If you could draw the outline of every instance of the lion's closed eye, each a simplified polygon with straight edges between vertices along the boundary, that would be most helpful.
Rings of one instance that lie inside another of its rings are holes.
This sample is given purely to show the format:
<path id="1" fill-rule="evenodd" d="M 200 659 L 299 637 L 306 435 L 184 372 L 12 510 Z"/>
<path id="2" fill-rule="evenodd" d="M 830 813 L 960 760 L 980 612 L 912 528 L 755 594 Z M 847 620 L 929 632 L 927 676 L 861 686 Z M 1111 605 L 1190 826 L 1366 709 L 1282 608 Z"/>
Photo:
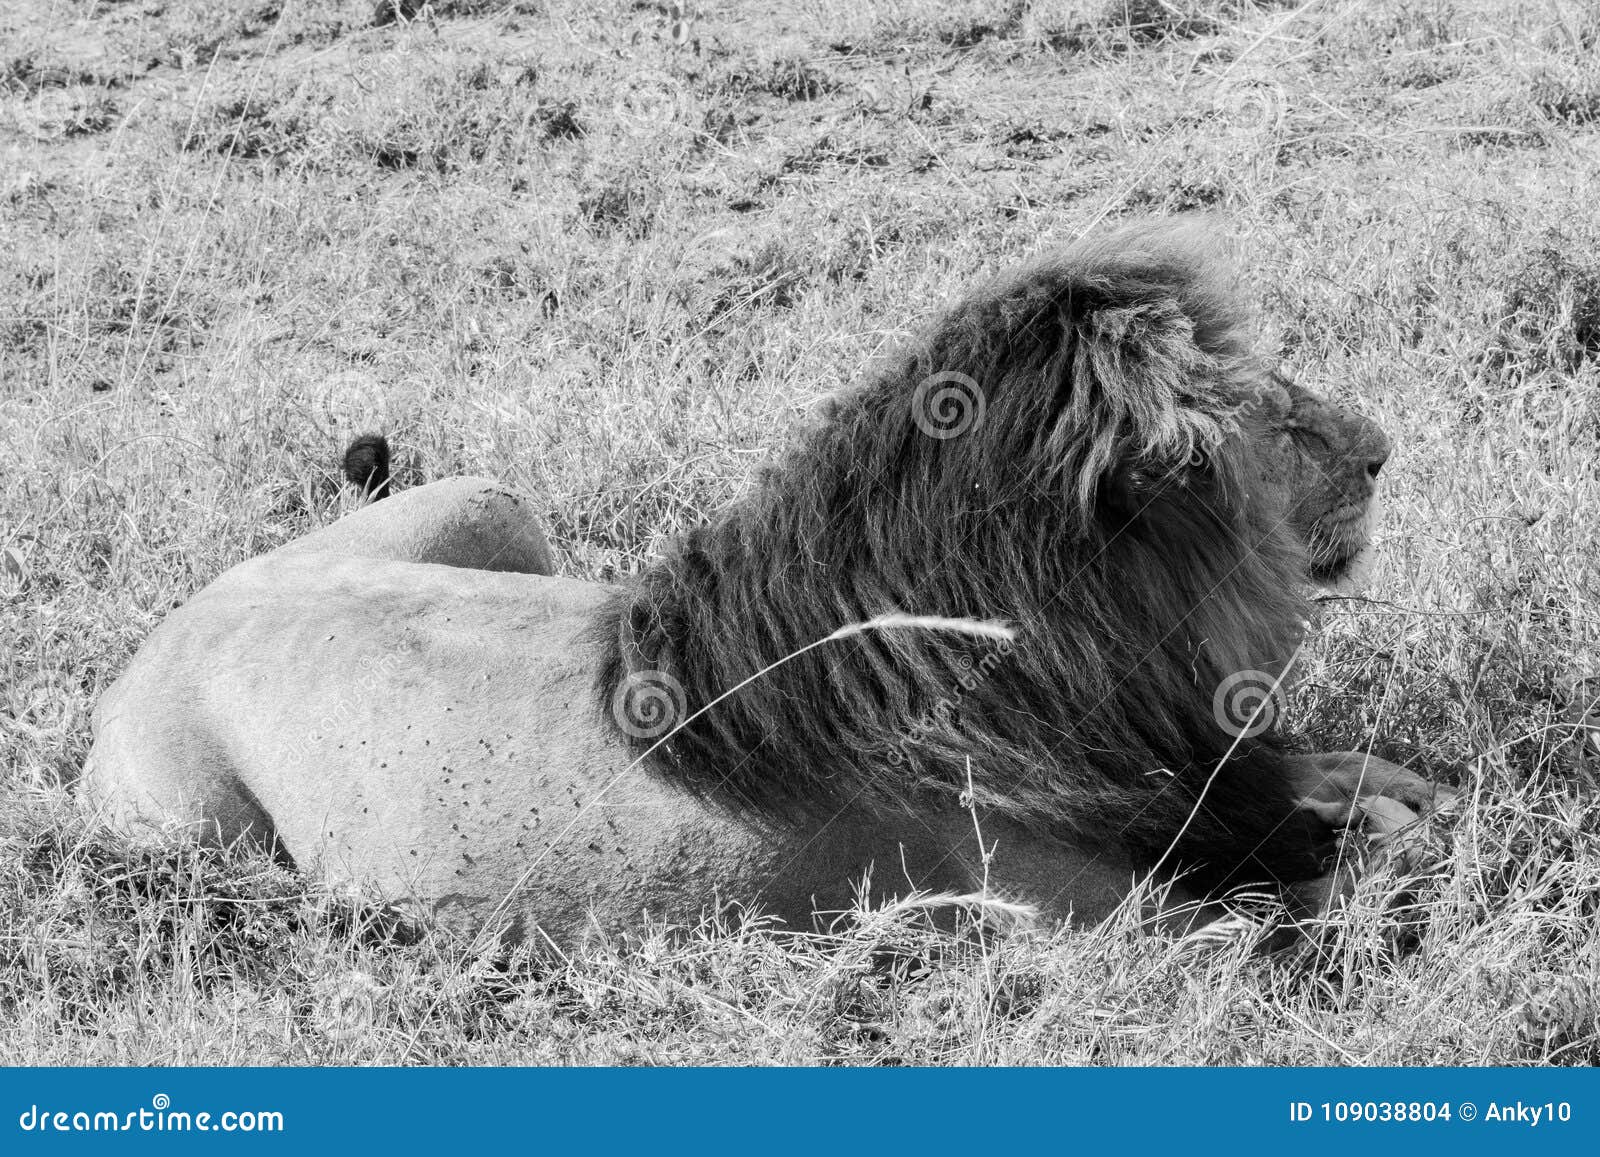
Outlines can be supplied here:
<path id="1" fill-rule="evenodd" d="M 1295 424 L 1291 424 L 1285 427 L 1285 433 L 1304 451 L 1314 454 L 1332 454 L 1332 447 L 1323 434 L 1311 427 Z"/>

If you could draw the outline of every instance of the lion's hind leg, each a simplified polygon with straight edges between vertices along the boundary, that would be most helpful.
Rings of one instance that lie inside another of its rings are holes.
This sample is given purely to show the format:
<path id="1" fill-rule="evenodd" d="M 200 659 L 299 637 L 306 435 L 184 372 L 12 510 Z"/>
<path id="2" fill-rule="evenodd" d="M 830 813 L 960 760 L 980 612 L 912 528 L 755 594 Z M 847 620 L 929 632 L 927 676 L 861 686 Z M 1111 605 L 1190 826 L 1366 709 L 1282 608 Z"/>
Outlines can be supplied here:
<path id="1" fill-rule="evenodd" d="M 437 564 L 472 569 L 546 575 L 555 573 L 554 557 L 528 499 L 507 487 L 487 479 L 469 476 L 440 480 L 366 506 L 281 548 L 282 552 L 332 553 L 342 556 Z"/>

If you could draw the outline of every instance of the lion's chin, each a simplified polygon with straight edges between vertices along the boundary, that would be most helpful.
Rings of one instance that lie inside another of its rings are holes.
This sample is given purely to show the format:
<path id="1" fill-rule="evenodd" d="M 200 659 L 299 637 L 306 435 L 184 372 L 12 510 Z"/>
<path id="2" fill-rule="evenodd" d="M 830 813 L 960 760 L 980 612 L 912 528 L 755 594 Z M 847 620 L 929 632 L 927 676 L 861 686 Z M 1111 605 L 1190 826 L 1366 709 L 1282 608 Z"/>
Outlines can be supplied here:
<path id="1" fill-rule="evenodd" d="M 1324 521 L 1313 535 L 1313 540 L 1321 539 L 1320 549 L 1313 551 L 1308 576 L 1315 588 L 1335 594 L 1352 594 L 1366 586 L 1373 568 L 1372 532 L 1378 517 L 1378 503 L 1375 495 L 1360 512 L 1343 519 L 1331 526 Z"/>
<path id="2" fill-rule="evenodd" d="M 1326 563 L 1318 563 L 1310 569 L 1309 576 L 1313 585 L 1319 590 L 1330 594 L 1345 595 L 1355 594 L 1367 586 L 1372 572 L 1374 552 L 1368 544 L 1362 544 Z"/>
<path id="3" fill-rule="evenodd" d="M 1371 510 L 1346 528 L 1344 533 L 1326 544 L 1311 561 L 1309 576 L 1313 585 L 1322 591 L 1344 595 L 1353 594 L 1367 586 L 1373 569 L 1374 552 L 1369 531 L 1372 521 Z"/>

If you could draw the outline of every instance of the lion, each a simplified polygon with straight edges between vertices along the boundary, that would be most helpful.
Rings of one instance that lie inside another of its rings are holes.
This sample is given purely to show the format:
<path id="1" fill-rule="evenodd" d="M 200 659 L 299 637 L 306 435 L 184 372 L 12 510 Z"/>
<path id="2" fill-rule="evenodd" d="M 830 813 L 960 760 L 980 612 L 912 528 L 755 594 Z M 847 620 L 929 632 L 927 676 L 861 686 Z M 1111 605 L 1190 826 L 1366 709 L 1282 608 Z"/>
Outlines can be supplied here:
<path id="1" fill-rule="evenodd" d="M 1361 752 L 1297 754 L 1275 720 L 1277 690 L 1303 641 L 1313 585 L 1340 582 L 1367 549 L 1376 482 L 1391 447 L 1377 426 L 1289 381 L 1257 352 L 1228 257 L 1196 224 L 1140 224 L 1051 251 L 960 300 L 861 384 L 839 395 L 740 496 L 620 587 L 561 578 L 530 502 L 490 480 L 459 477 L 400 492 L 224 574 L 160 624 L 98 705 L 83 797 L 115 822 L 261 844 L 295 867 L 409 906 L 443 927 L 569 946 L 593 932 L 687 923 L 734 904 L 800 929 L 860 902 L 923 896 L 1002 898 L 1046 920 L 1094 923 L 1153 885 L 1167 912 L 1210 911 L 1239 889 L 1275 888 L 1295 913 L 1312 914 L 1340 891 L 1333 861 L 1347 829 L 1390 835 L 1430 807 L 1435 788 L 1415 773 Z M 355 446 L 346 467 L 370 492 L 388 492 L 388 443 Z M 1246 719 L 1230 716 L 1239 677 L 1261 681 Z"/>

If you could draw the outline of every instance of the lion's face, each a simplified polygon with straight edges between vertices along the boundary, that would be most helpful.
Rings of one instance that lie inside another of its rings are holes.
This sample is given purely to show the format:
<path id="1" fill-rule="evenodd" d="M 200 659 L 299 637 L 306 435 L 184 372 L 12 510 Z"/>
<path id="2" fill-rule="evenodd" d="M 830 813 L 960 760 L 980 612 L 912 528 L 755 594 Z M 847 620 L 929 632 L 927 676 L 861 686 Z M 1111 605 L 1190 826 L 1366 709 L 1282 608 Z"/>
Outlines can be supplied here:
<path id="1" fill-rule="evenodd" d="M 1252 465 L 1260 483 L 1275 493 L 1288 496 L 1287 520 L 1306 545 L 1310 559 L 1310 577 L 1320 585 L 1333 585 L 1349 577 L 1369 544 L 1372 527 L 1376 520 L 1376 480 L 1392 449 L 1389 439 L 1375 423 L 1340 405 L 1316 395 L 1281 375 L 1274 374 L 1245 418 L 1245 433 L 1252 446 Z"/>

